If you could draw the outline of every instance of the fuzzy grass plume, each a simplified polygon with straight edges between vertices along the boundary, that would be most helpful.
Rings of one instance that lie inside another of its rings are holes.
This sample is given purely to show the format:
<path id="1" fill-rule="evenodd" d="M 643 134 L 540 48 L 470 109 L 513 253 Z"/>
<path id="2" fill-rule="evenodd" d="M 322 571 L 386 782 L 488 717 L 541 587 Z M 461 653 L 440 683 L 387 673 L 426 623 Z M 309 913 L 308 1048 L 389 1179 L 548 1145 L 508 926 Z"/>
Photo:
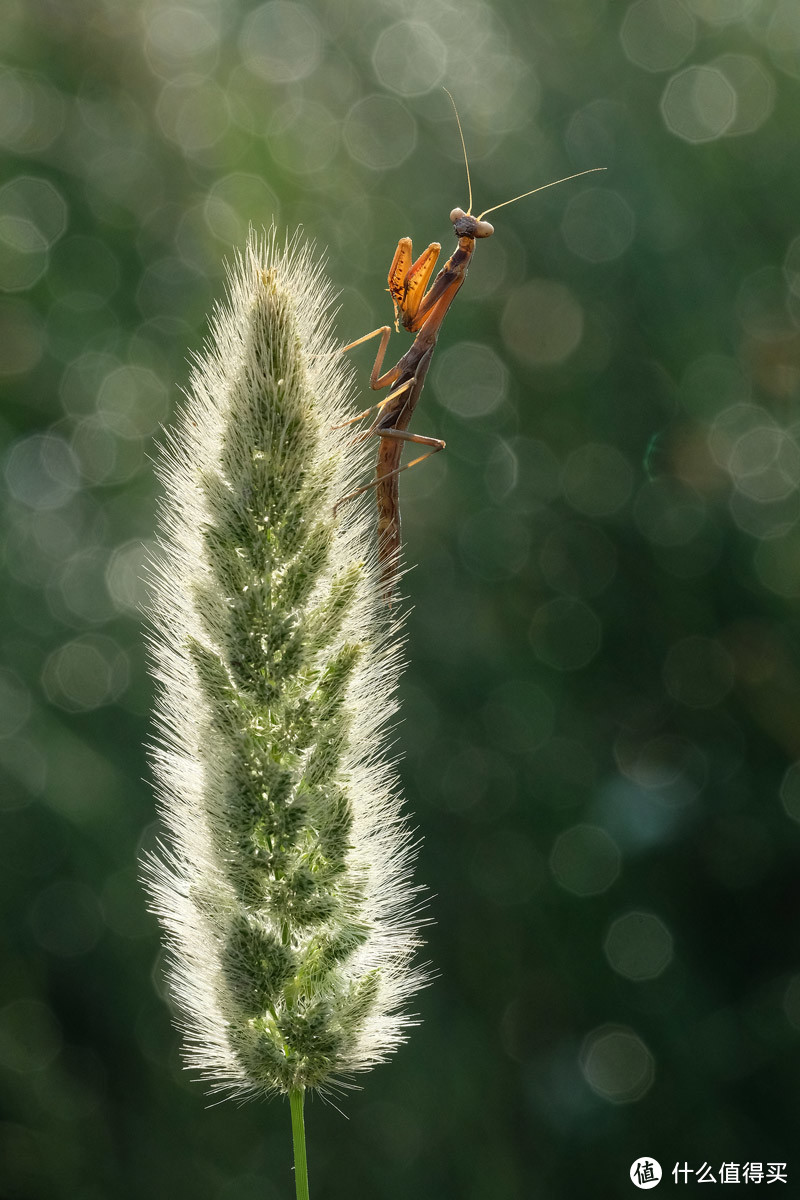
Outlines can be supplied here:
<path id="1" fill-rule="evenodd" d="M 346 419 L 353 400 L 352 373 L 331 335 L 331 288 L 311 250 L 294 239 L 280 248 L 273 233 L 251 241 L 230 272 L 228 299 L 214 314 L 208 345 L 195 364 L 187 400 L 162 454 L 159 473 L 167 494 L 160 515 L 161 549 L 153 571 L 152 648 L 157 686 L 155 776 L 167 842 L 147 865 L 148 886 L 167 941 L 172 992 L 184 1033 L 186 1061 L 217 1089 L 240 1095 L 289 1093 L 294 1107 L 306 1088 L 328 1089 L 383 1060 L 405 1038 L 404 1004 L 424 979 L 411 960 L 419 943 L 416 892 L 409 878 L 413 848 L 400 809 L 396 775 L 388 756 L 387 730 L 401 655 L 397 626 L 380 599 L 373 521 L 361 502 L 334 511 L 335 501 L 368 477 L 363 448 L 331 427 Z"/>

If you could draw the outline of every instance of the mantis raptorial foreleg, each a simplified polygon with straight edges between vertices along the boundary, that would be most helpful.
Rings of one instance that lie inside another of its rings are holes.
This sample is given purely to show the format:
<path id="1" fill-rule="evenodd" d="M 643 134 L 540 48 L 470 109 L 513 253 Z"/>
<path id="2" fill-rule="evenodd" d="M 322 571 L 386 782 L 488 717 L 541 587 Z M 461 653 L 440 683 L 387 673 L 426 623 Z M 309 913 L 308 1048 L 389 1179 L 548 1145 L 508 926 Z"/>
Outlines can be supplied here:
<path id="1" fill-rule="evenodd" d="M 412 263 L 412 239 L 404 238 L 399 241 L 388 277 L 389 289 L 395 308 L 395 323 L 397 328 L 399 314 L 402 314 L 402 322 L 405 328 L 410 329 L 417 315 L 442 247 L 439 243 L 431 243 L 416 261 Z"/>

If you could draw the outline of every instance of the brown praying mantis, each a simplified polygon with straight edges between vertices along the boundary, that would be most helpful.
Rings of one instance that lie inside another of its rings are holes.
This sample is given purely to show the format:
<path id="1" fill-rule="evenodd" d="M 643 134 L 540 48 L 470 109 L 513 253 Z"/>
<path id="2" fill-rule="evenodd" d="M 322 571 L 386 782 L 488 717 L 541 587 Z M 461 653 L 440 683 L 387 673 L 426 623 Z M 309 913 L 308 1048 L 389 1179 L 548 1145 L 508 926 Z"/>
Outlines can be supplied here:
<path id="1" fill-rule="evenodd" d="M 414 262 L 411 237 L 400 238 L 388 275 L 389 290 L 394 304 L 396 330 L 400 320 L 407 331 L 417 335 L 412 345 L 391 369 L 381 372 L 392 328 L 384 325 L 341 348 L 343 353 L 379 335 L 380 341 L 369 379 L 372 390 L 392 389 L 384 399 L 346 422 L 347 426 L 377 410 L 377 416 L 360 438 L 380 438 L 375 479 L 339 500 L 336 507 L 375 487 L 378 512 L 378 551 L 384 600 L 390 604 L 399 566 L 400 548 L 399 474 L 445 448 L 444 440 L 407 431 L 419 400 L 444 318 L 466 277 L 477 239 L 489 237 L 495 232 L 492 224 L 482 219 L 491 212 L 553 186 L 606 168 L 593 168 L 541 186 L 488 209 L 477 217 L 472 215 L 472 188 L 463 133 L 456 109 L 456 115 L 465 161 L 469 196 L 468 211 L 454 207 L 449 217 L 459 244 L 427 289 L 442 246 L 432 242 Z M 431 448 L 401 467 L 400 460 L 405 442 Z"/>

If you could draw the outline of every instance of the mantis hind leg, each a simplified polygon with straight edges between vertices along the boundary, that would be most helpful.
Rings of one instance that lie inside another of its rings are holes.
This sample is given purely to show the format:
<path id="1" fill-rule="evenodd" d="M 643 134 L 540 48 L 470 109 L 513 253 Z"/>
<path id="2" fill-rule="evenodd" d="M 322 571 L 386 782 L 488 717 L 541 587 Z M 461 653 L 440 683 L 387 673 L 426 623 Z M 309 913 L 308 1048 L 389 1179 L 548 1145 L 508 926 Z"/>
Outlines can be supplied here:
<path id="1" fill-rule="evenodd" d="M 339 506 L 381 485 L 387 480 L 420 463 L 426 459 L 446 448 L 446 442 L 442 439 L 411 433 L 401 430 L 377 428 L 367 432 L 376 436 L 394 441 L 402 441 L 432 447 L 428 452 L 414 459 L 408 463 L 393 469 L 380 475 L 369 483 L 362 486 L 337 501 L 334 509 L 334 513 L 338 510 Z"/>

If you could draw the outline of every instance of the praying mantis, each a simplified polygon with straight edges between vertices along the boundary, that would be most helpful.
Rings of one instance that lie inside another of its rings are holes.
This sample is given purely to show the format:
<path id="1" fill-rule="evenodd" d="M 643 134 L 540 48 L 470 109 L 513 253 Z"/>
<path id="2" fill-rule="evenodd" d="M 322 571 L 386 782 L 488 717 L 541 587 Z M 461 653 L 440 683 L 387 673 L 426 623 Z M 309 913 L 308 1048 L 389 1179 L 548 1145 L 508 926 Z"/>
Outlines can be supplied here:
<path id="1" fill-rule="evenodd" d="M 383 599 L 390 605 L 399 571 L 401 532 L 398 475 L 446 448 L 442 439 L 409 432 L 408 427 L 420 398 L 444 318 L 465 280 L 477 240 L 493 235 L 494 227 L 483 219 L 491 212 L 550 187 L 606 168 L 592 168 L 541 186 L 487 209 L 477 217 L 472 215 L 472 189 L 465 143 L 457 109 L 455 114 L 465 159 L 469 197 L 467 212 L 456 206 L 449 217 L 459 244 L 428 288 L 442 246 L 432 242 L 414 262 L 411 237 L 402 237 L 398 243 L 388 275 L 389 291 L 394 305 L 396 330 L 401 322 L 405 330 L 416 335 L 414 342 L 393 367 L 381 373 L 392 327 L 384 325 L 341 348 L 343 353 L 377 336 L 381 336 L 370 377 L 371 390 L 392 388 L 388 396 L 343 424 L 352 425 L 377 409 L 377 415 L 368 429 L 357 436 L 362 439 L 380 438 L 375 479 L 339 500 L 337 506 L 375 488 L 378 513 L 378 551 Z M 401 466 L 400 460 L 405 443 L 429 447 L 424 454 Z"/>

